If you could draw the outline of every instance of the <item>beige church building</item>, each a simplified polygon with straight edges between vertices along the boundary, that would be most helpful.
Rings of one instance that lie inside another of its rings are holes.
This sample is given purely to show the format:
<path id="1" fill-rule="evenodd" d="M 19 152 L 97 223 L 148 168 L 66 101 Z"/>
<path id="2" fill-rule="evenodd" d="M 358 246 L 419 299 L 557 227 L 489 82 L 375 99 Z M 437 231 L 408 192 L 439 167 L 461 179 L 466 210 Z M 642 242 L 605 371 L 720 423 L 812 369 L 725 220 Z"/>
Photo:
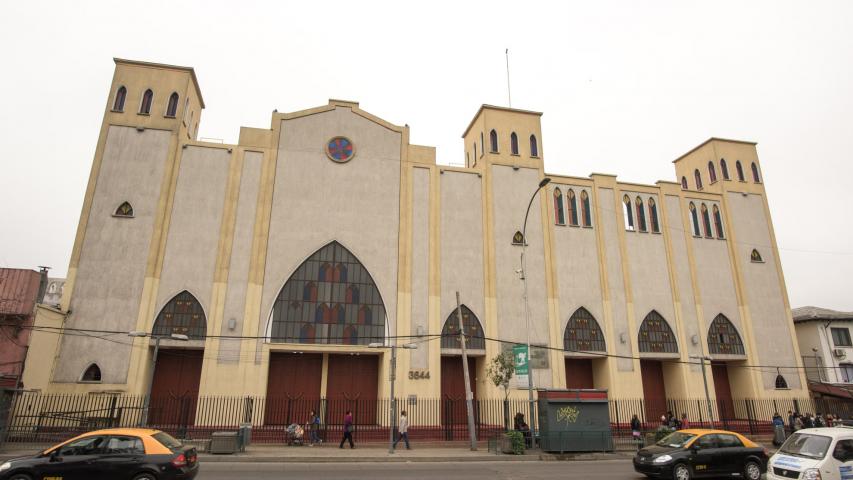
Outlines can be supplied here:
<path id="1" fill-rule="evenodd" d="M 464 390 L 455 293 L 461 300 L 474 396 L 495 399 L 503 395 L 486 377 L 487 361 L 514 343 L 532 342 L 532 379 L 536 388 L 602 388 L 613 398 L 648 400 L 704 398 L 701 368 L 691 357 L 711 357 L 707 369 L 710 396 L 718 399 L 807 397 L 805 383 L 760 162 L 753 142 L 711 138 L 674 160 L 675 179 L 650 185 L 624 182 L 606 173 L 580 177 L 544 172 L 548 141 L 541 129 L 542 113 L 483 104 L 470 121 L 460 119 L 466 167 L 437 164 L 434 147 L 410 144 L 410 127 L 395 125 L 343 99 L 294 113 L 273 112 L 268 128 L 241 127 L 237 145 L 200 141 L 197 136 L 205 103 L 193 68 L 117 59 L 60 305 L 39 307 L 36 324 L 69 328 L 64 336 L 35 331 L 24 377 L 25 387 L 53 393 L 118 392 L 143 395 L 153 377 L 152 395 L 387 399 L 391 349 L 368 347 L 369 343 L 416 344 L 418 349 L 398 349 L 396 394 L 401 398 L 463 398 Z M 529 328 L 520 274 L 521 249 L 525 249 Z M 528 204 L 535 193 L 524 239 L 521 234 Z M 152 367 L 155 342 L 160 344 L 156 367 Z M 526 390 L 514 389 L 513 396 L 526 399 Z M 551 181 L 536 193 L 543 178 Z"/>

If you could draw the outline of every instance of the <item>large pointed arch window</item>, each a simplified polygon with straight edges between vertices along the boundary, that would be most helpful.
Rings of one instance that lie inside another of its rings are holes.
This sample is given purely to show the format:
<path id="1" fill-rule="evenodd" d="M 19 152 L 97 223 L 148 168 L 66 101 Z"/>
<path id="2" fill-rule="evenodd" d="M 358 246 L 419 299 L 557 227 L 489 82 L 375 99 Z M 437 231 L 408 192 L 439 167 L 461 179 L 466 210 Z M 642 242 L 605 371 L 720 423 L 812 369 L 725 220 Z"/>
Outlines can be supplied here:
<path id="1" fill-rule="evenodd" d="M 651 226 L 651 231 L 654 233 L 660 233 L 660 228 L 657 209 L 656 203 L 654 198 L 650 197 L 648 201 L 649 214 L 649 218 Z"/>
<path id="2" fill-rule="evenodd" d="M 718 239 L 725 239 L 724 234 L 722 222 L 721 215 L 718 205 L 713 205 L 712 211 L 713 213 L 713 217 L 716 234 Z"/>
<path id="3" fill-rule="evenodd" d="M 627 195 L 623 195 L 623 210 L 626 230 L 633 231 L 634 229 L 634 224 L 632 203 L 630 199 Z"/>
<path id="4" fill-rule="evenodd" d="M 708 347 L 711 354 L 745 355 L 745 350 L 741 338 L 736 329 L 729 319 L 720 313 L 715 318 L 709 327 L 708 338 Z"/>
<path id="5" fill-rule="evenodd" d="M 702 219 L 704 230 L 704 234 L 706 238 L 712 238 L 711 224 L 708 210 L 706 204 L 702 203 L 701 208 Z"/>
<path id="6" fill-rule="evenodd" d="M 643 202 L 640 196 L 637 196 L 635 200 L 636 211 L 637 215 L 637 220 L 638 228 L 640 232 L 647 232 L 647 228 L 645 211 Z"/>
<path id="7" fill-rule="evenodd" d="M 485 350 L 485 344 L 484 333 L 481 324 L 476 316 L 467 306 L 461 305 L 463 332 L 466 338 L 466 348 L 477 350 Z M 461 345 L 459 335 L 459 323 L 457 310 L 455 308 L 448 316 L 445 322 L 442 330 L 441 349 L 461 349 Z"/>
<path id="8" fill-rule="evenodd" d="M 693 236 L 697 237 L 701 236 L 700 230 L 697 210 L 694 203 L 690 201 L 689 207 L 691 219 L 691 223 Z"/>
<path id="9" fill-rule="evenodd" d="M 555 188 L 553 193 L 554 207 L 555 220 L 555 224 L 560 225 L 565 225 L 565 216 L 562 191 L 558 188 Z"/>
<path id="10" fill-rule="evenodd" d="M 653 310 L 646 316 L 641 325 L 639 331 L 638 344 L 640 352 L 649 353 L 678 353 L 678 348 L 674 333 L 664 318 L 657 312 Z"/>
<path id="11" fill-rule="evenodd" d="M 337 242 L 331 242 L 313 254 L 298 267 L 284 285 L 274 302 L 269 333 L 270 342 L 360 345 L 385 340 L 385 307 L 377 286 L 369 273 L 360 261 L 348 250 Z"/>
<path id="12" fill-rule="evenodd" d="M 569 189 L 567 195 L 567 200 L 569 215 L 568 219 L 571 226 L 578 226 L 578 215 L 577 200 L 574 191 L 571 189 Z"/>
<path id="13" fill-rule="evenodd" d="M 204 340 L 206 336 L 206 317 L 202 307 L 194 295 L 185 290 L 173 297 L 162 309 L 155 320 L 151 335 L 162 336 L 169 336 L 173 334 L 187 335 L 191 340 Z"/>
<path id="14" fill-rule="evenodd" d="M 583 217 L 583 227 L 591 227 L 592 225 L 591 212 L 590 201 L 588 193 L 584 190 L 581 194 L 581 201 L 583 212 L 582 219 Z"/>
<path id="15" fill-rule="evenodd" d="M 571 352 L 587 351 L 592 352 L 605 352 L 606 348 L 604 336 L 598 323 L 594 317 L 585 308 L 581 307 L 573 313 L 568 322 L 564 334 L 564 350 Z"/>

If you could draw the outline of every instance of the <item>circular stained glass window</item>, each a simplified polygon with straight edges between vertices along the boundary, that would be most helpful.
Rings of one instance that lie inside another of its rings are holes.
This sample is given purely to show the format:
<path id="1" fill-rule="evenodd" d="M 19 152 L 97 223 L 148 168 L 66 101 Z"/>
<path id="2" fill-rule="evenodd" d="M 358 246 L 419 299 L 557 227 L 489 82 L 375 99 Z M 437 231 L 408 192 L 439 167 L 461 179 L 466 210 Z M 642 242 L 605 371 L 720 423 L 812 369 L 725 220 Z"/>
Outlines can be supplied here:
<path id="1" fill-rule="evenodd" d="M 326 152 L 329 158 L 336 162 L 340 162 L 341 163 L 349 161 L 353 157 L 355 152 L 353 143 L 347 137 L 338 136 L 329 140 L 326 146 Z"/>

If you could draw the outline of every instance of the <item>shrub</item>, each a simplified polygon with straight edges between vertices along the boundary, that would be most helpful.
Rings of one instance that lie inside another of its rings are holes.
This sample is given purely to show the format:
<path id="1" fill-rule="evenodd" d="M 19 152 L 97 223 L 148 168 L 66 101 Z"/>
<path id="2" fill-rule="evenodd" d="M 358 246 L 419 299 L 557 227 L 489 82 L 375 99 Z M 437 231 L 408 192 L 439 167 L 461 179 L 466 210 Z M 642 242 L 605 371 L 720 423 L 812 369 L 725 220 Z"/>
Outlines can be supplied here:
<path id="1" fill-rule="evenodd" d="M 524 436 L 522 432 L 516 431 L 510 431 L 505 434 L 510 441 L 512 453 L 518 455 L 524 454 L 525 442 Z"/>

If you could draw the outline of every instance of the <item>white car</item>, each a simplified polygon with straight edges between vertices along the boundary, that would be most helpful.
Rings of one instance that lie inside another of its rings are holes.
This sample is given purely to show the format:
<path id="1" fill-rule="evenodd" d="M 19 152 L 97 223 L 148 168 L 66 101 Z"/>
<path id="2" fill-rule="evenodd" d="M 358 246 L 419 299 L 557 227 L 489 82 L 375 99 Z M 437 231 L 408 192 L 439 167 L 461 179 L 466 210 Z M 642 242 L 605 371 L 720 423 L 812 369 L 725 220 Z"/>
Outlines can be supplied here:
<path id="1" fill-rule="evenodd" d="M 800 430 L 791 435 L 773 456 L 769 459 L 766 477 L 769 480 L 853 480 L 853 427 L 833 427 L 831 428 L 813 428 Z"/>

